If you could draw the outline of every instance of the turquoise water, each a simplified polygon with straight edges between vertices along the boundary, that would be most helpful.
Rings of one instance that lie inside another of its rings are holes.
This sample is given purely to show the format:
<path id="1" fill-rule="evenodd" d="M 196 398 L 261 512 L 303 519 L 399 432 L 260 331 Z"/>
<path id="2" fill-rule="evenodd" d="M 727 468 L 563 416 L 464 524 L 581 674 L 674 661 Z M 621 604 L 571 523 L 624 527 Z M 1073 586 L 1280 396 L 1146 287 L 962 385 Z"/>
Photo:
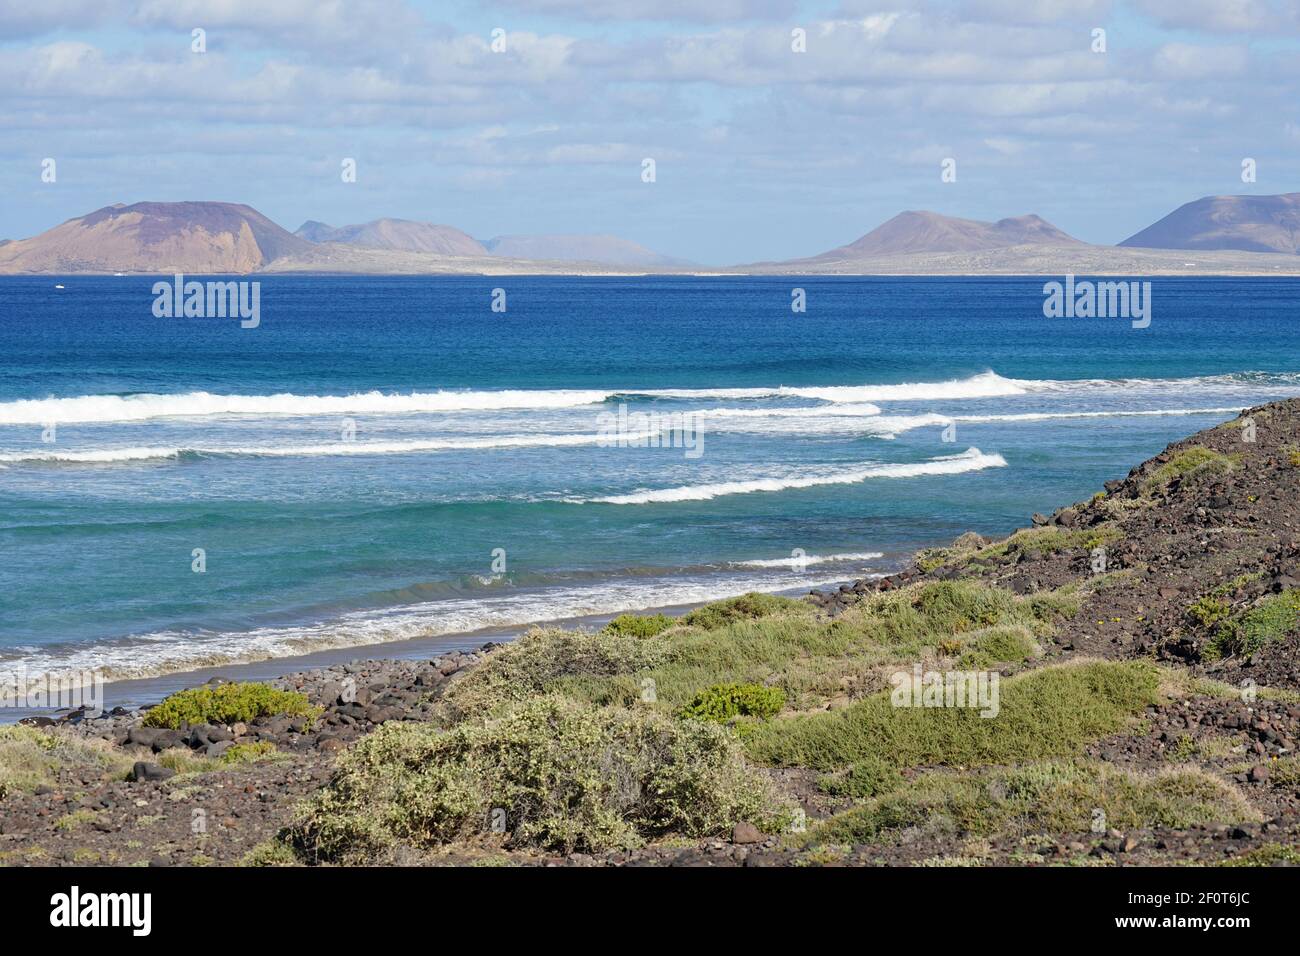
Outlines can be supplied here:
<path id="1" fill-rule="evenodd" d="M 1126 319 L 1044 319 L 1042 280 L 1013 278 L 261 278 L 261 326 L 243 330 L 235 319 L 155 319 L 151 279 L 132 277 L 0 278 L 0 668 L 101 667 L 112 677 L 147 676 L 213 664 L 702 600 L 750 589 L 792 591 L 895 568 L 912 551 L 970 529 L 996 534 L 1093 491 L 1174 440 L 1268 399 L 1300 394 L 1300 352 L 1294 280 L 1154 278 L 1152 325 L 1134 330 Z M 648 447 L 602 444 L 621 407 L 637 433 Z M 791 287 L 807 289 L 808 312 L 791 312 Z M 507 312 L 491 311 L 494 287 L 506 289 Z"/>

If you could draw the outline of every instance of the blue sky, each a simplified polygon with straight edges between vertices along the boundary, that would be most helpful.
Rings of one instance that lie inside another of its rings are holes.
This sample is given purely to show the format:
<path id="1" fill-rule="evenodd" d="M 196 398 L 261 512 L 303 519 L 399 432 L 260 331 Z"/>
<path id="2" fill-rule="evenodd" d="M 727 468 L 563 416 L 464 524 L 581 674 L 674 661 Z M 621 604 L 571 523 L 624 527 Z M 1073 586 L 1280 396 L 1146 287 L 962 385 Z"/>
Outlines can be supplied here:
<path id="1" fill-rule="evenodd" d="M 0 238 L 21 238 L 115 201 L 206 199 L 248 202 L 290 230 L 309 218 L 337 225 L 390 216 L 449 223 L 483 239 L 513 233 L 606 231 L 666 253 L 717 264 L 811 255 L 854 239 L 905 208 L 987 219 L 1036 212 L 1082 240 L 1116 243 L 1184 202 L 1203 195 L 1300 192 L 1300 0 L 620 0 L 501 0 L 495 3 L 386 0 L 0 0 Z M 1241 182 L 1241 162 L 1256 159 L 1257 182 Z M 355 184 L 339 177 L 344 158 L 358 162 Z M 41 162 L 57 161 L 57 182 L 41 182 Z M 206 53 L 190 50 L 194 28 L 206 30 Z M 790 49 L 793 29 L 806 30 L 806 53 Z M 940 181 L 945 158 L 956 159 L 956 182 Z M 646 157 L 656 160 L 656 183 L 640 179 Z M 1096 28 L 1106 30 L 1106 52 L 1091 50 Z M 497 27 L 505 31 L 505 51 L 490 47 Z"/>

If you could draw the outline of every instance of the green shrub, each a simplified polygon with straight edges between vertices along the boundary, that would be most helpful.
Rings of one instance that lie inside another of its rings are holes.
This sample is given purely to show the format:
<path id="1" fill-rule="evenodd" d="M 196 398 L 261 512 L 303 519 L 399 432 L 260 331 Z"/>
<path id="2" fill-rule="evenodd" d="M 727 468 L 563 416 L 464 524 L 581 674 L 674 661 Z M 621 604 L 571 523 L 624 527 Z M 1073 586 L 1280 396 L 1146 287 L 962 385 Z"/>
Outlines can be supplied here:
<path id="1" fill-rule="evenodd" d="M 55 785 L 60 770 L 72 770 L 81 775 L 113 776 L 126 773 L 132 762 L 107 742 L 96 739 L 85 739 L 58 732 L 16 725 L 0 726 L 0 799 L 17 792 L 30 792 L 38 787 Z"/>
<path id="2" fill-rule="evenodd" d="M 971 538 L 963 545 L 965 535 L 950 548 L 930 548 L 917 553 L 915 560 L 919 569 L 928 572 L 944 566 L 962 567 L 974 563 L 1001 561 L 1009 556 L 1023 554 L 1035 557 L 1071 550 L 1091 550 L 1121 539 L 1123 532 L 1110 521 L 1091 528 L 1070 529 L 1054 526 L 1045 526 L 1020 529 L 1003 540 L 975 548 L 971 546 Z"/>
<path id="3" fill-rule="evenodd" d="M 1176 479 L 1181 479 L 1182 487 L 1189 487 L 1230 474 L 1235 468 L 1234 458 L 1203 446 L 1193 446 L 1180 452 L 1150 473 L 1142 482 L 1141 490 L 1144 495 L 1148 496 L 1162 491 Z"/>
<path id="4" fill-rule="evenodd" d="M 1158 671 L 1147 662 L 1087 662 L 1037 669 L 1000 681 L 998 714 L 985 719 L 976 708 L 938 707 L 894 707 L 889 692 L 875 695 L 843 709 L 793 717 L 751 727 L 745 737 L 746 748 L 755 759 L 774 766 L 799 766 L 832 771 L 876 755 L 899 768 L 946 765 L 977 766 L 1072 755 L 1085 743 L 1121 730 L 1157 699 Z"/>
<path id="5" fill-rule="evenodd" d="M 299 866 L 303 863 L 297 856 L 291 846 L 281 840 L 273 838 L 256 845 L 241 858 L 238 865 L 244 867 L 280 867 Z"/>
<path id="6" fill-rule="evenodd" d="M 1266 598 L 1236 618 L 1222 621 L 1207 648 L 1207 656 L 1211 658 L 1228 656 L 1249 655 L 1269 643 L 1280 639 L 1300 626 L 1300 590 L 1292 589 Z"/>
<path id="7" fill-rule="evenodd" d="M 958 661 L 958 668 L 970 670 L 988 668 L 997 663 L 1019 663 L 1038 656 L 1042 650 L 1026 627 L 1014 625 L 993 627 L 975 634 L 966 645 Z"/>
<path id="8" fill-rule="evenodd" d="M 733 684 L 715 685 L 699 693 L 691 703 L 681 710 L 680 717 L 723 722 L 738 716 L 750 716 L 767 719 L 781 711 L 786 701 L 785 694 L 778 688 L 753 683 L 747 684 Z"/>
<path id="9" fill-rule="evenodd" d="M 279 690 L 260 683 L 229 683 L 210 687 L 193 688 L 172 694 L 146 713 L 143 722 L 145 726 L 178 729 L 184 724 L 227 724 L 250 721 L 262 717 L 280 715 L 303 718 L 309 726 L 321 714 L 321 708 L 311 705 L 303 693 Z"/>
<path id="10" fill-rule="evenodd" d="M 309 862 L 375 861 L 398 844 L 423 849 L 488 834 L 496 811 L 503 811 L 508 844 L 568 851 L 638 846 L 646 839 L 674 833 L 693 838 L 721 834 L 743 819 L 765 826 L 779 826 L 789 818 L 772 799 L 762 775 L 746 767 L 736 737 L 717 725 L 701 721 L 677 721 L 653 711 L 594 707 L 554 695 L 534 699 L 485 724 L 465 721 L 447 733 L 425 724 L 386 724 L 340 757 L 331 784 L 315 796 L 291 831 L 293 843 Z"/>
<path id="11" fill-rule="evenodd" d="M 1213 774 L 1188 766 L 1166 769 L 1153 774 L 1141 774 L 1097 761 L 1043 762 L 1014 767 L 993 767 L 973 773 L 930 772 L 857 808 L 846 811 L 818 825 L 804 838 L 811 843 L 873 843 L 903 828 L 919 827 L 931 832 L 977 836 L 1007 835 L 1018 838 L 1027 832 L 1087 831 L 1097 810 L 1101 810 L 1108 826 L 1124 830 L 1155 827 L 1186 828 L 1201 824 L 1247 822 L 1259 816 L 1236 789 Z"/>
<path id="12" fill-rule="evenodd" d="M 1300 866 L 1300 845 L 1288 845 L 1271 842 L 1236 857 L 1225 860 L 1219 865 L 1233 867 Z"/>
<path id="13" fill-rule="evenodd" d="M 894 765 L 877 755 L 869 755 L 840 773 L 823 776 L 818 782 L 821 789 L 832 795 L 859 798 L 867 798 L 891 791 L 902 785 L 903 778 Z"/>
<path id="14" fill-rule="evenodd" d="M 603 629 L 605 633 L 611 634 L 645 638 L 655 636 L 678 623 L 675 619 L 664 614 L 646 615 L 623 614 L 612 619 Z"/>
<path id="15" fill-rule="evenodd" d="M 219 758 L 222 764 L 231 765 L 238 765 L 247 764 L 270 760 L 278 760 L 289 759 L 289 755 L 282 752 L 271 741 L 258 741 L 247 743 L 239 743 L 228 748 Z"/>
<path id="16" fill-rule="evenodd" d="M 567 631 L 553 628 L 534 630 L 498 651 L 449 686 L 439 702 L 439 721 L 448 727 L 470 715 L 481 716 L 537 696 L 557 691 L 573 681 L 588 681 L 593 678 L 623 678 L 666 662 L 674 650 L 668 641 L 658 637 L 640 637 L 621 632 Z"/>
<path id="17" fill-rule="evenodd" d="M 1219 621 L 1229 616 L 1230 612 L 1230 606 L 1225 598 L 1206 595 L 1199 598 L 1187 608 L 1189 616 L 1201 626 L 1207 628 L 1213 627 Z"/>
<path id="18" fill-rule="evenodd" d="M 737 621 L 758 619 L 781 612 L 794 611 L 812 613 L 812 607 L 804 601 L 756 592 L 752 592 L 737 597 L 705 605 L 690 612 L 681 619 L 684 624 L 708 630 L 719 629 Z"/>

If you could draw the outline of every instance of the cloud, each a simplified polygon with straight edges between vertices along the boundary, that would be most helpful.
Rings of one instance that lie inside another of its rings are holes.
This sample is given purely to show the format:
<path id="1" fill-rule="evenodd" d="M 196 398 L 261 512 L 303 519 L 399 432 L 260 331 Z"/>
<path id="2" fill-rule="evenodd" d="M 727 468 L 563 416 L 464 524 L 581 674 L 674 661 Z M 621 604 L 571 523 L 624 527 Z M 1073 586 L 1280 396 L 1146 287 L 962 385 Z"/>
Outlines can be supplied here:
<path id="1" fill-rule="evenodd" d="M 1154 68 L 1159 75 L 1173 79 L 1201 79 L 1243 75 L 1248 69 L 1250 60 L 1247 48 L 1243 46 L 1224 46 L 1194 45 L 1183 43 L 1170 43 L 1162 46 L 1156 51 L 1153 62 Z"/>
<path id="2" fill-rule="evenodd" d="M 524 13 L 555 16 L 594 21 L 646 21 L 719 22 L 780 19 L 792 16 L 798 7 L 796 0 L 684 0 L 500 0 L 499 7 Z"/>
<path id="3" fill-rule="evenodd" d="M 962 15 L 967 19 L 1020 24 L 1056 24 L 1064 22 L 1087 23 L 1095 25 L 1102 25 L 1101 21 L 1111 14 L 1112 0 L 1037 0 L 1027 3 L 1022 0 L 964 0 L 960 7 Z"/>
<path id="4" fill-rule="evenodd" d="M 723 0 L 722 4 L 547 0 L 414 5 L 400 0 L 170 0 L 52 1 L 0 7 L 6 40 L 0 62 L 0 183 L 27 183 L 35 156 L 60 156 L 60 184 L 40 194 L 42 204 L 7 203 L 7 235 L 119 199 L 132 182 L 169 198 L 218 194 L 285 211 L 285 218 L 343 221 L 421 212 L 488 234 L 524 231 L 530 217 L 553 217 L 547 231 L 583 231 L 586 219 L 612 232 L 626 216 L 668 252 L 713 262 L 753 260 L 826 248 L 823 233 L 849 239 L 902 208 L 930 208 L 984 219 L 1025 212 L 1022 191 L 1035 191 L 1067 213 L 1060 225 L 1085 237 L 1103 230 L 1105 209 L 1069 197 L 1134 195 L 1159 215 L 1195 194 L 1230 191 L 1241 155 L 1282 156 L 1295 150 L 1294 100 L 1300 65 L 1281 5 L 1263 0 L 1136 0 L 1018 3 L 995 0 L 842 0 L 836 4 Z M 946 155 L 959 158 L 963 178 L 939 194 L 936 163 Z M 358 156 L 364 173 L 353 191 L 339 189 L 340 156 Z M 1259 186 L 1282 192 L 1300 187 L 1275 160 Z M 647 155 L 661 163 L 656 188 L 640 188 L 639 163 Z M 1092 53 L 1090 28 L 1110 29 L 1111 53 Z M 190 53 L 189 30 L 208 30 L 208 53 Z M 492 50 L 490 29 L 507 29 L 504 53 Z M 807 30 L 807 52 L 790 47 L 795 26 Z M 1247 42 L 1251 31 L 1275 34 L 1268 44 Z"/>
<path id="5" fill-rule="evenodd" d="M 1211 32 L 1219 31 L 1264 34 L 1295 31 L 1300 24 L 1300 16 L 1294 0 L 1136 0 L 1136 8 L 1151 17 L 1164 27 Z"/>

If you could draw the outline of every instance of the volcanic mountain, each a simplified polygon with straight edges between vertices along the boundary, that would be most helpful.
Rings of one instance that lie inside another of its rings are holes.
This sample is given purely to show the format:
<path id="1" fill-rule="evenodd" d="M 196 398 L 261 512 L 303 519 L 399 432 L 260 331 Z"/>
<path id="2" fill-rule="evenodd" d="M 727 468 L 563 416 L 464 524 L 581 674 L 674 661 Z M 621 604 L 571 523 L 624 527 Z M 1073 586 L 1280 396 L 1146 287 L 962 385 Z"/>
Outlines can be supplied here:
<path id="1" fill-rule="evenodd" d="M 828 251 L 812 259 L 864 259 L 918 253 L 968 252 L 1028 245 L 1059 246 L 1078 246 L 1085 245 L 1035 214 L 988 222 L 950 217 L 927 211 L 906 211 L 894 217 L 852 243 Z"/>
<path id="2" fill-rule="evenodd" d="M 1119 246 L 1167 249 L 1232 250 L 1300 254 L 1300 192 L 1269 196 L 1209 196 L 1185 204 L 1150 226 L 1121 242 Z"/>
<path id="3" fill-rule="evenodd" d="M 305 222 L 294 234 L 301 239 L 316 243 L 338 243 L 371 248 L 452 256 L 481 257 L 487 253 L 482 244 L 464 232 L 452 226 L 392 218 L 382 218 L 368 222 L 335 228 L 316 221 Z"/>
<path id="4" fill-rule="evenodd" d="M 277 257 L 310 250 L 310 243 L 296 237 L 247 205 L 221 202 L 140 202 L 128 205 L 116 204 L 65 222 L 37 236 L 0 245 L 0 272 L 74 273 L 79 272 L 111 272 L 228 274 L 254 272 Z"/>

